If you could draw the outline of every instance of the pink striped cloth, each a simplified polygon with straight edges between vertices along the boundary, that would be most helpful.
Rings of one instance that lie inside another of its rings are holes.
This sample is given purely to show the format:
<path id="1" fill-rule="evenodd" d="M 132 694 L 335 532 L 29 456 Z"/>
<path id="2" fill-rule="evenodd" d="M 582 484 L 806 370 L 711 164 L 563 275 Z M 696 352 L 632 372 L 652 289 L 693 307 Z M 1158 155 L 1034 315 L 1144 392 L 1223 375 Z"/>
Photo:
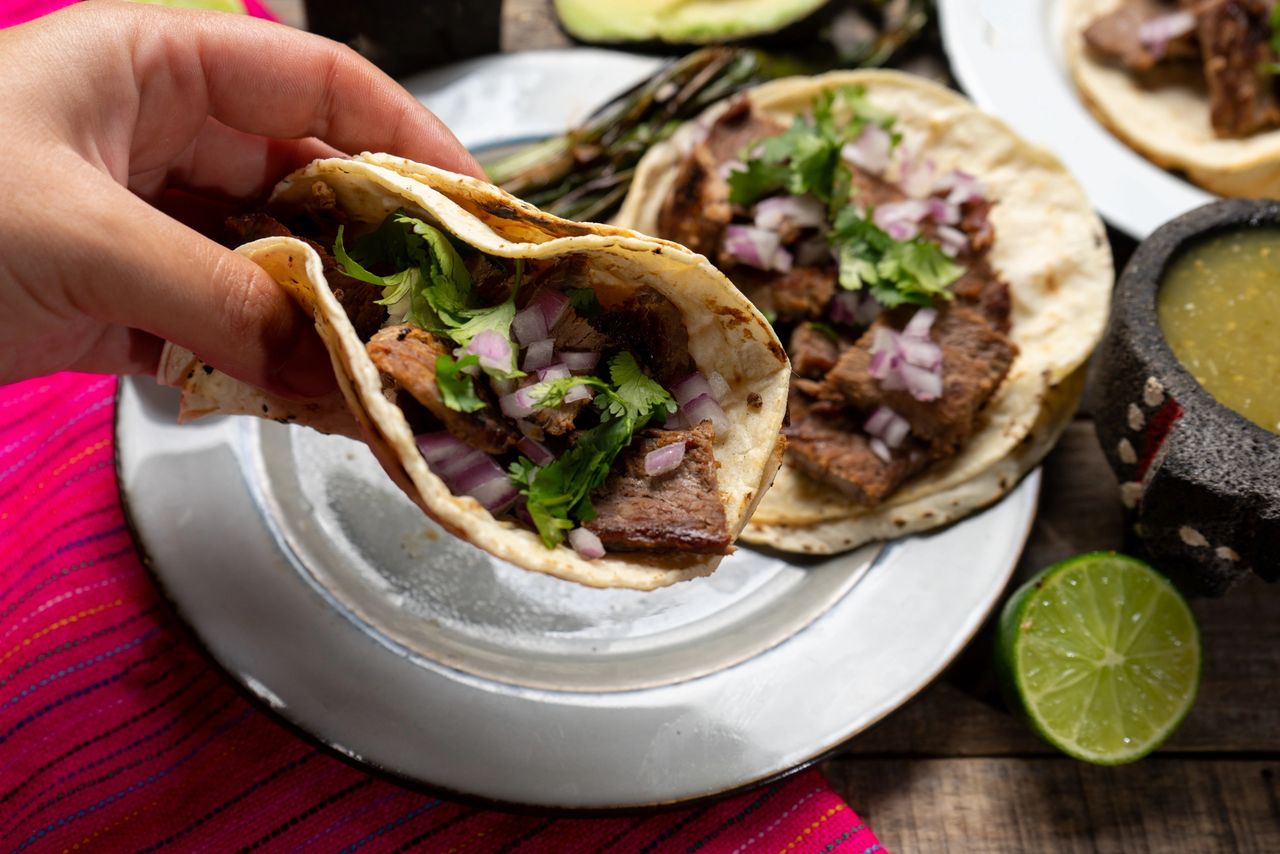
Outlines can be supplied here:
<path id="1" fill-rule="evenodd" d="M 871 831 L 813 769 L 731 798 L 676 811 L 615 818 L 551 818 L 510 814 L 442 800 L 372 776 L 298 738 L 244 698 L 227 676 L 206 659 L 160 595 L 136 555 L 119 505 L 113 461 L 112 421 L 116 378 L 62 373 L 0 388 L 0 851 L 370 851 L 573 851 L 844 852 L 863 854 L 883 850 Z"/>

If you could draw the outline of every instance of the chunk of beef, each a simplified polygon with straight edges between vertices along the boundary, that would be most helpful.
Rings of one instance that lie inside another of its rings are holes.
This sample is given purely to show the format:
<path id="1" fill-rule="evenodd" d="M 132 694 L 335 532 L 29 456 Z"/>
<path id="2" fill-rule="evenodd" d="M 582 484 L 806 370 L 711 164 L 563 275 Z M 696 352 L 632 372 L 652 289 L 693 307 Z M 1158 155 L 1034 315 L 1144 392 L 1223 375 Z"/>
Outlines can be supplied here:
<path id="1" fill-rule="evenodd" d="M 564 351 L 601 352 L 610 346 L 610 338 L 581 316 L 571 306 L 566 308 L 550 333 L 556 342 L 556 351 Z"/>
<path id="2" fill-rule="evenodd" d="M 871 451 L 869 439 L 862 431 L 859 422 L 852 417 L 824 414 L 812 408 L 805 394 L 793 387 L 789 409 L 792 423 L 782 431 L 787 438 L 787 461 L 818 482 L 830 485 L 865 506 L 876 506 L 927 462 L 927 456 L 912 439 L 892 452 L 887 462 Z"/>
<path id="3" fill-rule="evenodd" d="M 732 220 L 733 208 L 729 201 L 729 187 L 723 172 L 725 164 L 741 159 L 748 148 L 754 143 L 782 132 L 785 126 L 751 109 L 749 101 L 744 97 L 736 100 L 714 122 L 700 141 L 696 142 L 680 166 L 672 192 L 664 202 L 658 216 L 658 230 L 660 234 L 710 258 L 718 257 L 726 225 Z"/>
<path id="4" fill-rule="evenodd" d="M 1197 30 L 1203 54 L 1203 65 L 1209 93 L 1211 122 L 1216 135 L 1225 138 L 1243 137 L 1262 129 L 1280 124 L 1280 106 L 1277 102 L 1275 79 L 1262 68 L 1278 59 L 1270 46 L 1269 16 L 1274 3 L 1269 0 L 1218 0 L 1197 6 Z"/>
<path id="5" fill-rule="evenodd" d="M 838 394 L 852 407 L 868 412 L 881 405 L 887 406 L 910 421 L 912 435 L 928 442 L 932 457 L 953 455 L 975 430 L 979 412 L 1003 380 L 1017 352 L 1017 347 L 1005 335 L 993 328 L 979 312 L 960 306 L 952 306 L 942 313 L 931 330 L 931 336 L 943 349 L 943 392 L 936 401 L 918 401 L 906 390 L 885 391 L 869 372 L 874 324 L 854 346 L 844 352 L 824 383 L 825 395 Z M 889 322 L 883 316 L 876 324 Z"/>
<path id="6" fill-rule="evenodd" d="M 638 434 L 619 460 L 606 481 L 591 497 L 598 517 L 584 525 L 599 537 L 608 551 L 654 550 L 710 554 L 727 554 L 731 544 L 724 508 L 719 497 L 717 466 L 713 451 L 714 431 L 709 420 L 692 429 L 677 431 L 650 429 Z M 663 475 L 649 476 L 644 471 L 644 459 L 649 452 L 676 442 L 685 442 L 685 454 L 678 468 Z"/>
<path id="7" fill-rule="evenodd" d="M 822 379 L 834 366 L 839 356 L 838 342 L 825 332 L 806 323 L 801 323 L 795 327 L 791 335 L 788 348 L 794 374 L 801 377 Z"/>
<path id="8" fill-rule="evenodd" d="M 1165 0 L 1126 0 L 1119 7 L 1091 21 L 1082 34 L 1088 48 L 1105 59 L 1118 63 L 1134 71 L 1147 71 L 1162 61 L 1199 58 L 1199 46 L 1194 32 L 1170 40 L 1161 46 L 1146 42 L 1139 35 L 1141 27 L 1150 21 L 1177 11 L 1177 5 Z"/>
<path id="9" fill-rule="evenodd" d="M 435 365 L 438 356 L 449 353 L 452 348 L 442 340 L 413 324 L 405 323 L 387 327 L 377 332 L 365 347 L 377 368 L 390 378 L 444 424 L 450 433 L 469 445 L 490 454 L 499 454 L 514 445 L 521 438 L 517 430 L 500 415 L 484 382 L 475 382 L 476 392 L 488 404 L 485 408 L 472 413 L 457 412 L 447 407 L 441 397 L 437 383 Z"/>
<path id="10" fill-rule="evenodd" d="M 734 266 L 729 270 L 732 280 L 758 307 L 769 307 L 781 323 L 825 318 L 827 305 L 835 294 L 837 286 L 837 273 L 834 267 L 829 268 L 797 265 L 785 273 L 763 271 L 743 266 Z M 756 295 L 767 291 L 767 300 L 759 300 Z"/>
<path id="11" fill-rule="evenodd" d="M 955 305 L 977 309 L 999 332 L 1008 333 L 1010 326 L 1011 298 L 1008 286 L 994 271 L 985 257 L 970 258 L 964 274 L 949 287 L 955 296 Z"/>
<path id="12" fill-rule="evenodd" d="M 667 298 L 651 288 L 642 287 L 619 305 L 604 310 L 596 321 L 596 326 L 606 334 L 611 341 L 612 347 L 631 352 L 641 365 L 648 368 L 653 378 L 662 385 L 667 386 L 692 372 L 694 366 L 689 355 L 688 333 L 679 309 Z M 566 346 L 565 349 L 593 349 Z"/>
<path id="13" fill-rule="evenodd" d="M 464 257 L 464 264 L 468 269 L 477 303 L 483 306 L 493 306 L 504 302 L 509 298 L 514 281 L 514 270 L 501 260 L 480 252 L 476 252 Z"/>
<path id="14" fill-rule="evenodd" d="M 228 218 L 226 228 L 236 242 L 247 242 L 268 237 L 297 237 L 312 247 L 320 255 L 326 279 L 362 341 L 368 341 L 387 320 L 387 309 L 375 301 L 383 297 L 381 288 L 348 276 L 341 268 L 326 246 L 308 238 L 298 236 L 272 216 L 260 212 Z"/>
<path id="15" fill-rule="evenodd" d="M 574 429 L 577 416 L 590 402 L 590 398 L 586 398 L 554 407 L 536 408 L 525 420 L 534 424 L 545 434 L 556 436 L 564 435 Z M 540 382 L 534 374 L 520 380 L 520 388 L 536 385 Z"/>

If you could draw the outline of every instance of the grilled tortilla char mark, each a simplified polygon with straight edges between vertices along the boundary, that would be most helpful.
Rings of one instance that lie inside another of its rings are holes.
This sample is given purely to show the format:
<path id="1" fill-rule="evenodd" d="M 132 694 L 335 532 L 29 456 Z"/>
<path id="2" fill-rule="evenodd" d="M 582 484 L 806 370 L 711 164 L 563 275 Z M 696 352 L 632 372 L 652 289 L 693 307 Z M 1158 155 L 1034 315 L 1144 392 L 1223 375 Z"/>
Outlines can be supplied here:
<path id="1" fill-rule="evenodd" d="M 1263 65 L 1277 61 L 1277 57 L 1270 47 L 1271 32 L 1269 19 L 1274 2 L 1270 0 L 1212 0 L 1196 6 L 1198 38 L 1203 52 L 1203 65 L 1209 92 L 1211 124 L 1216 135 L 1225 138 L 1243 137 L 1262 129 L 1280 124 L 1280 106 L 1277 102 L 1276 78 L 1262 70 Z"/>
<path id="2" fill-rule="evenodd" d="M 861 431 L 857 419 L 843 415 L 825 415 L 815 409 L 807 395 L 793 386 L 789 407 L 792 424 L 783 430 L 787 440 L 787 461 L 816 480 L 833 487 L 865 506 L 877 506 L 904 481 L 927 463 L 928 456 L 910 439 L 885 462 L 871 450 L 869 437 Z"/>
<path id="3" fill-rule="evenodd" d="M 732 541 L 718 490 L 717 463 L 713 454 L 714 431 L 710 421 L 705 421 L 690 430 L 667 430 L 649 429 L 639 433 L 618 461 L 608 479 L 591 497 L 598 518 L 585 524 L 609 551 L 676 551 L 704 554 L 727 554 Z M 679 466 L 666 474 L 651 476 L 644 472 L 644 459 L 650 451 L 681 441 L 686 443 L 684 456 Z"/>
<path id="4" fill-rule="evenodd" d="M 411 323 L 402 323 L 379 330 L 366 345 L 366 350 L 379 371 L 390 377 L 441 422 L 449 432 L 470 446 L 490 454 L 500 454 L 520 440 L 520 434 L 498 411 L 485 382 L 474 383 L 477 395 L 486 401 L 487 407 L 472 413 L 457 412 L 447 407 L 441 397 L 437 383 L 435 365 L 438 356 L 448 354 L 452 348 L 434 335 Z"/>
<path id="5" fill-rule="evenodd" d="M 1148 71 L 1164 61 L 1199 59 L 1199 45 L 1194 32 L 1168 41 L 1163 51 L 1155 50 L 1140 38 L 1139 32 L 1143 25 L 1153 20 L 1178 11 L 1178 6 L 1166 0 L 1127 0 L 1119 7 L 1091 21 L 1083 32 L 1084 41 L 1089 48 L 1100 56 L 1134 71 Z"/>
<path id="6" fill-rule="evenodd" d="M 931 330 L 933 339 L 941 346 L 943 354 L 942 372 L 943 388 L 939 399 L 919 402 L 906 390 L 886 391 L 869 373 L 870 351 L 875 325 L 889 323 L 882 315 L 854 346 L 846 350 L 823 384 L 822 396 L 829 401 L 842 400 L 847 406 L 869 413 L 883 404 L 907 419 L 911 427 L 911 435 L 928 443 L 932 458 L 949 456 L 957 452 L 976 429 L 979 412 L 1004 379 L 1017 352 L 1017 346 L 1003 334 L 993 328 L 979 312 L 960 306 L 953 306 L 943 311 Z"/>
<path id="7" fill-rule="evenodd" d="M 368 341 L 388 318 L 387 308 L 374 302 L 383 296 L 379 287 L 350 277 L 341 269 L 327 248 L 313 240 L 293 234 L 287 227 L 271 216 L 263 213 L 253 213 L 229 218 L 226 222 L 227 229 L 239 244 L 267 237 L 295 237 L 304 241 L 318 253 L 322 261 L 325 277 L 354 327 L 361 341 Z"/>

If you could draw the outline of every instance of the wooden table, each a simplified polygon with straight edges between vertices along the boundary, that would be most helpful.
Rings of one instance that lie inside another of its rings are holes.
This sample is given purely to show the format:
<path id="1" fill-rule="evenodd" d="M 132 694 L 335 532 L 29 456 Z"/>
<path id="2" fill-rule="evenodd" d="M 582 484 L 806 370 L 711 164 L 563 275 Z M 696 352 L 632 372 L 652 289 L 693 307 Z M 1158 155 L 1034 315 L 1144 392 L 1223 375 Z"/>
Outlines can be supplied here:
<path id="1" fill-rule="evenodd" d="M 1134 765 L 1116 768 L 1092 767 L 1059 754 L 1003 709 L 989 667 L 993 632 L 990 621 L 943 677 L 903 708 L 835 752 L 821 766 L 832 783 L 873 827 L 889 851 L 906 852 L 1280 852 L 1280 589 L 1250 581 L 1223 599 L 1193 602 L 1203 635 L 1205 662 L 1198 703 L 1174 737 L 1156 754 Z M 1087 414 L 1080 415 L 1046 461 L 1039 515 L 1016 575 L 1019 580 L 1060 559 L 1089 550 L 1123 548 L 1125 537 L 1116 482 L 1104 460 Z M 550 0 L 504 0 L 501 40 L 502 50 L 566 47 L 571 44 L 556 24 Z M 273 0 L 272 4 L 290 24 L 305 23 L 301 0 Z M 1116 254 L 1125 256 L 1131 247 L 1119 237 Z"/>

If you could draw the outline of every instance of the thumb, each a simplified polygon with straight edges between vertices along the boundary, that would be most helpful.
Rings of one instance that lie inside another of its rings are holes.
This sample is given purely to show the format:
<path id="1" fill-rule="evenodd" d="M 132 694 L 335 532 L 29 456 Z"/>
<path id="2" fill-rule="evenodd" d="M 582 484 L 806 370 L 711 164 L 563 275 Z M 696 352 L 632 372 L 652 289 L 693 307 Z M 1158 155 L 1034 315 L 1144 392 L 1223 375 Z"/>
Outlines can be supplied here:
<path id="1" fill-rule="evenodd" d="M 107 204 L 94 206 L 88 280 L 78 283 L 88 311 L 101 320 L 143 330 L 191 350 L 209 364 L 249 384 L 289 397 L 312 397 L 333 390 L 334 381 L 330 359 L 310 319 L 262 268 L 162 213 L 119 186 L 105 180 L 110 186 L 98 195 Z"/>

